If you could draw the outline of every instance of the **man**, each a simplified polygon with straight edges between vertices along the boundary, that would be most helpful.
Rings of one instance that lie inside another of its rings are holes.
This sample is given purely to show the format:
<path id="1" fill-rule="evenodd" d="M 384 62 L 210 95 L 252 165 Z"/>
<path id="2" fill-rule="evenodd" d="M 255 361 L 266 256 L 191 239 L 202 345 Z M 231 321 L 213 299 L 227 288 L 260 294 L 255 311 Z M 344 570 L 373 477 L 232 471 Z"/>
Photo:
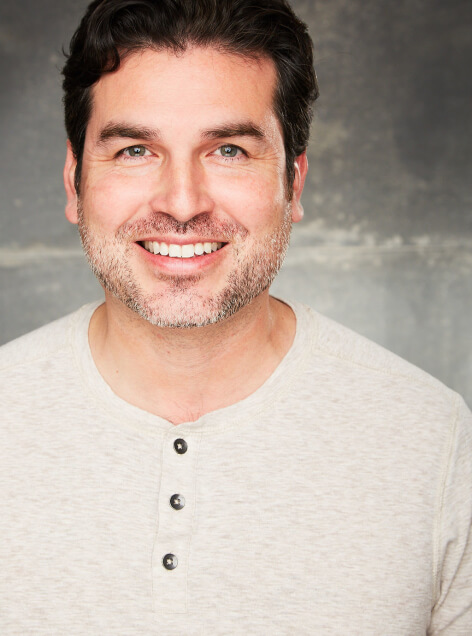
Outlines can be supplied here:
<path id="1" fill-rule="evenodd" d="M 461 399 L 425 373 L 309 309 L 270 297 L 268 289 L 284 258 L 292 223 L 302 220 L 300 199 L 307 170 L 306 149 L 312 104 L 317 95 L 310 36 L 283 0 L 94 0 L 74 36 L 64 72 L 66 123 L 69 140 L 64 174 L 68 220 L 77 223 L 87 258 L 105 290 L 105 303 L 88 306 L 3 348 L 0 358 L 2 395 L 1 634 L 93 634 L 148 635 L 306 634 L 415 636 L 422 634 L 472 635 L 471 483 L 471 416 Z"/>

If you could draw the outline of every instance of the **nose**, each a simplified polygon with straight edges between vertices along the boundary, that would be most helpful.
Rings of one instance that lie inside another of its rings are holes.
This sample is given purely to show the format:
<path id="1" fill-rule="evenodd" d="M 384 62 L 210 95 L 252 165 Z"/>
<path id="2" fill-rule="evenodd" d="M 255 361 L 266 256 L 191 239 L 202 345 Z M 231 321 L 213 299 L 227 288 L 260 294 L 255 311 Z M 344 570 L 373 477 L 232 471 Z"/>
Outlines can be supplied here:
<path id="1" fill-rule="evenodd" d="M 213 202 L 209 193 L 203 167 L 197 160 L 188 159 L 172 160 L 168 159 L 159 172 L 154 186 L 151 204 L 153 211 L 170 215 L 178 221 L 183 223 L 202 213 L 210 213 L 213 209 Z"/>

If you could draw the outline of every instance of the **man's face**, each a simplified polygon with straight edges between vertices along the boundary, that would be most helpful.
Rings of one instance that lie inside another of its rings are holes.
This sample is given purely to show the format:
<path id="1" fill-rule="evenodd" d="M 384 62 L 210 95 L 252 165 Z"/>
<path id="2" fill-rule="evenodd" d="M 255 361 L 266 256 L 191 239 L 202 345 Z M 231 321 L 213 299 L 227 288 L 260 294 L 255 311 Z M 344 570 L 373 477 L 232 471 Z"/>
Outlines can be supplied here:
<path id="1" fill-rule="evenodd" d="M 178 56 L 170 52 L 146 50 L 130 55 L 115 73 L 104 75 L 93 89 L 93 105 L 84 147 L 80 199 L 73 189 L 75 162 L 69 147 L 65 171 L 68 220 L 79 224 L 80 235 L 92 268 L 106 290 L 151 323 L 162 326 L 201 326 L 222 320 L 267 291 L 280 266 L 288 244 L 292 221 L 299 221 L 303 213 L 299 201 L 306 171 L 306 155 L 298 157 L 293 199 L 287 200 L 284 145 L 280 125 L 273 111 L 273 98 L 277 74 L 270 60 L 250 60 L 208 48 L 193 48 Z"/>

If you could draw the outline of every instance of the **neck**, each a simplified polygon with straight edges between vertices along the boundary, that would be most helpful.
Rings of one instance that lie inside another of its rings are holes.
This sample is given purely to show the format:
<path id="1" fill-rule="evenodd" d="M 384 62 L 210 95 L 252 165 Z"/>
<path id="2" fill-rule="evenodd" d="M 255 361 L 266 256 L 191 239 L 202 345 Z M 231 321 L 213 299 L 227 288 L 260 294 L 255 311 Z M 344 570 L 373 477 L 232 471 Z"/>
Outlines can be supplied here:
<path id="1" fill-rule="evenodd" d="M 89 338 L 93 357 L 100 373 L 118 396 L 136 406 L 160 416 L 175 424 L 195 420 L 206 413 L 240 401 L 260 387 L 276 368 L 292 344 L 295 331 L 295 318 L 291 309 L 283 303 L 270 297 L 267 290 L 230 318 L 203 328 L 177 329 L 155 327 L 124 306 L 121 302 L 107 294 L 106 302 L 97 309 L 90 323 Z"/>

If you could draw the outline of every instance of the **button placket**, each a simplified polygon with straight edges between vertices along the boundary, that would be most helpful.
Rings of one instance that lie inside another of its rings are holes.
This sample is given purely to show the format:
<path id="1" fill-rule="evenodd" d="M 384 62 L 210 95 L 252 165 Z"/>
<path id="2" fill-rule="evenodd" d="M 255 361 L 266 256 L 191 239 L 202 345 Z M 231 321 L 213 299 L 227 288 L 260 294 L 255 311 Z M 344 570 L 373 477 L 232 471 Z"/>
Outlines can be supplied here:
<path id="1" fill-rule="evenodd" d="M 160 485 L 158 511 L 158 529 L 153 552 L 153 581 L 154 603 L 157 612 L 170 611 L 179 613 L 186 612 L 188 559 L 194 512 L 195 472 L 200 433 L 185 434 L 180 436 L 169 433 L 164 443 L 161 481 Z"/>

